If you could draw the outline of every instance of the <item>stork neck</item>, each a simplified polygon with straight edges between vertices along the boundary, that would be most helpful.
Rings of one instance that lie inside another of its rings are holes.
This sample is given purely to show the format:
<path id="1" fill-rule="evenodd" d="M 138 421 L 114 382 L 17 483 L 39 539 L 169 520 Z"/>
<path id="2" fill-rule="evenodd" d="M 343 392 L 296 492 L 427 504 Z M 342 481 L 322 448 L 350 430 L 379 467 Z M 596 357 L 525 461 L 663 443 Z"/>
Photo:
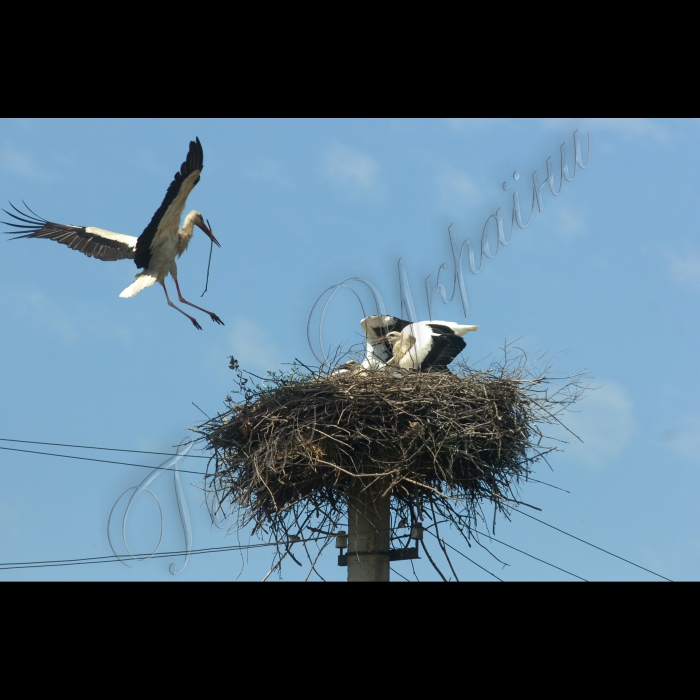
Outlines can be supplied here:
<path id="1" fill-rule="evenodd" d="M 177 256 L 179 257 L 187 248 L 193 235 L 195 223 L 194 222 L 196 216 L 195 212 L 190 212 L 186 217 L 182 227 L 178 230 L 179 238 L 177 245 Z"/>
<path id="2" fill-rule="evenodd" d="M 187 215 L 185 219 L 182 227 L 180 230 L 180 236 L 189 240 L 193 236 L 195 223 L 194 224 L 195 217 L 192 213 Z"/>

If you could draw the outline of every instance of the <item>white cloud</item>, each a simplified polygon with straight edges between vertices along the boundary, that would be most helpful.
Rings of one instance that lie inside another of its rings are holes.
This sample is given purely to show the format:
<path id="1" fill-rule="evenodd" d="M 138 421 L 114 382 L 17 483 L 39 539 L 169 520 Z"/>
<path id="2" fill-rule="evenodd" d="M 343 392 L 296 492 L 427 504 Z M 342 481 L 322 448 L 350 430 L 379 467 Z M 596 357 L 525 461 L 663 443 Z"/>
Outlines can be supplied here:
<path id="1" fill-rule="evenodd" d="M 580 437 L 583 443 L 570 436 L 566 438 L 571 443 L 564 447 L 565 453 L 578 462 L 588 466 L 601 467 L 606 466 L 614 462 L 632 437 L 636 424 L 633 414 L 633 404 L 624 388 L 612 380 L 595 380 L 599 388 L 586 393 L 585 397 L 577 407 L 578 413 L 568 413 L 561 417 L 562 422 L 574 433 Z"/>
<path id="2" fill-rule="evenodd" d="M 62 306 L 53 299 L 39 291 L 31 291 L 0 288 L 0 307 L 4 305 L 3 314 L 15 313 L 21 317 L 28 327 L 48 329 L 53 332 L 65 343 L 71 345 L 86 336 L 102 339 L 127 345 L 131 344 L 134 339 L 133 330 L 128 326 L 116 323 L 113 319 L 86 312 L 83 305 L 80 311 L 75 308 Z"/>
<path id="3" fill-rule="evenodd" d="M 15 174 L 38 180 L 50 180 L 51 176 L 37 167 L 31 157 L 11 147 L 4 147 L 0 152 L 0 167 Z"/>
<path id="4" fill-rule="evenodd" d="M 660 120 L 654 120 L 647 118 L 587 118 L 583 119 L 561 118 L 543 119 L 543 123 L 546 128 L 566 129 L 577 128 L 583 133 L 590 131 L 601 131 L 605 130 L 615 132 L 622 135 L 627 141 L 636 138 L 651 138 L 662 143 L 667 143 L 677 134 L 673 132 Z M 586 141 L 584 137 L 582 147 L 585 146 Z"/>
<path id="5" fill-rule="evenodd" d="M 457 207 L 474 206 L 484 201 L 484 196 L 481 190 L 475 183 L 469 175 L 455 170 L 448 170 L 438 176 L 437 181 L 440 188 L 440 199 L 443 206 L 450 209 Z"/>
<path id="6" fill-rule="evenodd" d="M 285 175 L 281 164 L 271 159 L 263 159 L 254 166 L 245 171 L 246 177 L 255 180 L 260 180 L 269 182 L 287 188 L 293 187 L 292 181 Z"/>
<path id="7" fill-rule="evenodd" d="M 700 462 L 700 413 L 696 413 L 685 420 L 678 429 L 667 430 L 662 435 L 662 439 L 666 442 L 681 456 L 690 460 Z"/>
<path id="8" fill-rule="evenodd" d="M 700 255 L 693 253 L 683 256 L 677 256 L 671 253 L 667 253 L 671 275 L 675 281 L 684 286 L 696 288 L 700 288 Z"/>
<path id="9" fill-rule="evenodd" d="M 229 342 L 230 354 L 238 360 L 242 369 L 250 369 L 264 376 L 266 371 L 274 368 L 281 361 L 282 353 L 267 333 L 251 320 L 240 318 L 235 321 L 233 329 L 229 334 Z"/>
<path id="10" fill-rule="evenodd" d="M 325 176 L 339 186 L 354 192 L 370 191 L 375 187 L 378 174 L 380 170 L 379 164 L 369 156 L 336 143 L 323 154 L 322 171 Z"/>
<path id="11" fill-rule="evenodd" d="M 61 336 L 64 342 L 71 344 L 76 342 L 78 335 L 76 329 L 69 316 L 56 302 L 39 292 L 24 293 L 20 292 L 13 292 L 10 297 L 11 305 L 26 318 L 31 319 L 32 324 L 40 324 L 51 329 Z"/>
<path id="12" fill-rule="evenodd" d="M 159 159 L 154 151 L 142 149 L 138 151 L 124 153 L 124 157 L 131 163 L 140 170 L 144 170 L 152 173 L 159 178 L 168 179 L 171 175 L 172 165 L 167 165 L 160 159 Z"/>
<path id="13" fill-rule="evenodd" d="M 468 132 L 473 130 L 498 121 L 504 121 L 503 119 L 485 118 L 447 118 L 446 121 L 453 130 L 459 132 Z"/>
<path id="14" fill-rule="evenodd" d="M 571 238 L 579 236 L 585 232 L 585 227 L 584 220 L 569 209 L 564 209 L 557 212 L 555 219 L 553 221 L 553 227 L 558 236 L 564 238 Z"/>

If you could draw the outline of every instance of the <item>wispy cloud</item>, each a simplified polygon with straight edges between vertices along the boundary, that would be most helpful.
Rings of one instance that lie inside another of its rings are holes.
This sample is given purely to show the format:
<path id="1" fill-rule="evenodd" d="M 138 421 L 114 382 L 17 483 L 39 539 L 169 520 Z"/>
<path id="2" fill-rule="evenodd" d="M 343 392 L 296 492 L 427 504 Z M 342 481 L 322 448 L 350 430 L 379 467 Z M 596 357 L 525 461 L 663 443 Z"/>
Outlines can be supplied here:
<path id="1" fill-rule="evenodd" d="M 683 286 L 696 289 L 700 289 L 700 255 L 697 253 L 691 253 L 682 257 L 671 253 L 667 253 L 667 258 L 669 262 L 669 270 L 671 275 L 674 280 Z"/>
<path id="2" fill-rule="evenodd" d="M 633 413 L 633 404 L 626 390 L 614 381 L 597 379 L 596 383 L 599 388 L 593 391 L 588 392 L 578 408 L 580 412 L 566 414 L 561 420 L 568 428 L 582 439 L 583 444 L 571 437 L 570 444 L 565 447 L 565 453 L 578 462 L 592 467 L 604 467 L 614 462 L 630 440 L 635 430 L 636 423 Z"/>
<path id="3" fill-rule="evenodd" d="M 137 149 L 132 151 L 130 150 L 122 151 L 120 155 L 125 161 L 140 171 L 146 171 L 151 173 L 158 178 L 166 179 L 172 176 L 172 164 L 169 165 L 163 160 L 157 156 L 155 151 L 151 149 Z"/>
<path id="4" fill-rule="evenodd" d="M 469 132 L 487 125 L 495 123 L 499 121 L 504 121 L 503 119 L 487 118 L 446 118 L 447 123 L 454 131 L 461 132 Z"/>
<path id="5" fill-rule="evenodd" d="M 462 208 L 476 205 L 484 201 L 484 197 L 483 193 L 470 176 L 465 173 L 455 170 L 450 169 L 443 172 L 437 177 L 437 183 L 440 191 L 439 197 L 441 205 L 448 209 L 452 209 L 458 207 Z"/>
<path id="6" fill-rule="evenodd" d="M 617 133 L 627 140 L 638 138 L 650 138 L 661 143 L 667 143 L 679 135 L 668 127 L 663 121 L 646 118 L 589 118 L 581 119 L 559 118 L 544 119 L 543 123 L 546 128 L 578 128 L 582 131 L 608 131 Z"/>
<path id="7" fill-rule="evenodd" d="M 235 321 L 233 329 L 229 334 L 229 346 L 232 350 L 232 355 L 239 361 L 242 368 L 250 368 L 263 375 L 267 370 L 272 369 L 281 361 L 282 353 L 273 340 L 265 330 L 249 319 L 240 318 Z"/>
<path id="8" fill-rule="evenodd" d="M 562 209 L 556 213 L 552 224 L 553 228 L 557 235 L 563 238 L 573 238 L 584 234 L 586 229 L 583 218 L 579 216 L 569 209 Z"/>
<path id="9" fill-rule="evenodd" d="M 24 177 L 37 180 L 51 180 L 52 176 L 38 167 L 31 156 L 21 152 L 12 147 L 7 146 L 0 150 L 0 167 L 5 170 Z"/>
<path id="10" fill-rule="evenodd" d="M 700 413 L 695 413 L 682 422 L 678 428 L 664 431 L 661 437 L 666 442 L 681 456 L 691 461 L 700 462 Z"/>
<path id="11" fill-rule="evenodd" d="M 285 174 L 283 166 L 277 161 L 270 159 L 262 159 L 252 167 L 247 169 L 245 172 L 246 177 L 255 180 L 261 180 L 275 184 L 285 188 L 290 188 L 294 186 L 292 180 Z"/>
<path id="12" fill-rule="evenodd" d="M 129 345 L 135 341 L 133 331 L 129 326 L 116 322 L 111 318 L 93 313 L 94 309 L 91 305 L 85 306 L 84 300 L 76 300 L 76 306 L 67 307 L 57 303 L 54 299 L 39 291 L 23 289 L 0 288 L 0 305 L 4 314 L 18 314 L 28 328 L 49 330 L 68 346 L 86 338 L 97 339 L 114 344 Z"/>
<path id="13" fill-rule="evenodd" d="M 77 329 L 64 309 L 51 299 L 39 292 L 32 292 L 26 293 L 15 291 L 8 298 L 14 309 L 30 320 L 31 324 L 39 324 L 52 330 L 66 343 L 71 344 L 75 343 L 78 337 Z"/>
<path id="14" fill-rule="evenodd" d="M 351 193 L 369 192 L 376 188 L 380 167 L 376 160 L 367 155 L 339 144 L 335 144 L 323 153 L 322 160 L 322 171 L 323 175 L 343 189 Z"/>

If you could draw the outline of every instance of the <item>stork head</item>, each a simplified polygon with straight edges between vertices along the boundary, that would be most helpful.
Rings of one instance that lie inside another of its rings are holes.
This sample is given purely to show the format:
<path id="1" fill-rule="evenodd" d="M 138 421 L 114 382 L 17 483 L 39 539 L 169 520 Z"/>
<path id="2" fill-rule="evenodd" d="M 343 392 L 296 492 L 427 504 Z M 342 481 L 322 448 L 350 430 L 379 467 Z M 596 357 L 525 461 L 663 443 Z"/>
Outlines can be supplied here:
<path id="1" fill-rule="evenodd" d="M 194 224 L 206 233 L 209 238 L 218 246 L 221 247 L 220 243 L 216 239 L 213 234 L 209 226 L 205 222 L 201 213 L 197 211 L 193 211 L 190 215 L 193 219 Z"/>
<path id="2" fill-rule="evenodd" d="M 373 345 L 377 345 L 383 343 L 389 343 L 393 348 L 402 338 L 402 334 L 397 331 L 391 331 L 385 335 L 373 341 L 371 341 Z"/>
<path id="3" fill-rule="evenodd" d="M 391 331 L 381 338 L 382 341 L 387 341 L 391 343 L 397 342 L 401 337 L 401 333 L 397 331 Z"/>
<path id="4" fill-rule="evenodd" d="M 348 371 L 356 371 L 361 368 L 361 365 L 355 360 L 352 359 L 341 365 L 333 367 L 333 372 Z"/>

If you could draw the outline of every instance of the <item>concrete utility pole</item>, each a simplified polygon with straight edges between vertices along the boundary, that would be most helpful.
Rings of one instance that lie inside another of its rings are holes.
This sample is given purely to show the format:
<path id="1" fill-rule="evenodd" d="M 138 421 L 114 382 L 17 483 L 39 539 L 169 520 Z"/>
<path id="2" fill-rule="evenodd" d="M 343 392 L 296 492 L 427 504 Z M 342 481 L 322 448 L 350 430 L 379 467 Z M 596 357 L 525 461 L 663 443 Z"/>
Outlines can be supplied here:
<path id="1" fill-rule="evenodd" d="M 355 479 L 351 489 L 348 510 L 348 544 L 347 561 L 349 582 L 358 581 L 374 582 L 379 581 L 390 582 L 390 495 L 380 497 L 381 488 L 377 486 L 363 491 L 359 479 Z"/>

